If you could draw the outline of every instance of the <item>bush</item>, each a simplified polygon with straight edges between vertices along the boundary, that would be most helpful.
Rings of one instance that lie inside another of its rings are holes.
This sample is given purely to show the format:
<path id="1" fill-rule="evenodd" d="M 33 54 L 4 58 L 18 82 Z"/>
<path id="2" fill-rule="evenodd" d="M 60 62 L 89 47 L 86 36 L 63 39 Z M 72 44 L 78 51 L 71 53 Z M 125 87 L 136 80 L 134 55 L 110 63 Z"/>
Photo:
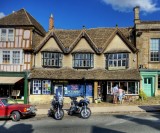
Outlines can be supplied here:
<path id="1" fill-rule="evenodd" d="M 142 89 L 140 89 L 139 98 L 142 100 L 147 100 L 147 96 Z"/>

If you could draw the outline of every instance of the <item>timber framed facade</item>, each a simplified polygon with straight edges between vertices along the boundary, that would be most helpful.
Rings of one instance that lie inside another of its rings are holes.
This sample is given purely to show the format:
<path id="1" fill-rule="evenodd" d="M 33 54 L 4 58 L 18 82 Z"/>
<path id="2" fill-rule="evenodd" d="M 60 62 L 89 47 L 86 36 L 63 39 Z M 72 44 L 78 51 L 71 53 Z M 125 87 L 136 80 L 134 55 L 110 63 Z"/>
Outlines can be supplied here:
<path id="1" fill-rule="evenodd" d="M 45 35 L 45 31 L 41 25 L 24 9 L 20 10 L 0 19 L 0 96 L 9 96 L 23 101 L 23 99 L 25 103 L 28 103 L 28 75 L 32 67 L 32 59 L 33 49 L 35 46 L 36 40 L 37 40 L 35 36 L 37 36 L 37 38 L 41 38 Z"/>

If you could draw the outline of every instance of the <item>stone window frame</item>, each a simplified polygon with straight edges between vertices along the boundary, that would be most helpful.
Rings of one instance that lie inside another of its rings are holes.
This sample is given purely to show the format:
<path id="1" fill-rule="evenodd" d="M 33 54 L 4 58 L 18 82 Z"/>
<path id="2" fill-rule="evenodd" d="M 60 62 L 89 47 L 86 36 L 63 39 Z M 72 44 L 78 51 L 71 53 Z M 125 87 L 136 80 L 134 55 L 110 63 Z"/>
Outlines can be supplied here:
<path id="1" fill-rule="evenodd" d="M 62 53 L 57 52 L 43 51 L 42 54 L 42 67 L 50 67 L 54 68 L 52 67 L 58 68 L 62 67 L 62 63 L 63 55 Z"/>
<path id="2" fill-rule="evenodd" d="M 151 38 L 150 41 L 150 61 L 153 62 L 159 62 L 160 60 L 160 38 Z"/>
<path id="3" fill-rule="evenodd" d="M 76 52 L 78 53 L 74 53 L 72 54 L 73 60 L 73 68 L 89 69 L 94 67 L 94 54 L 92 53 L 86 53 Z"/>
<path id="4" fill-rule="evenodd" d="M 110 70 L 115 69 L 127 69 L 129 66 L 129 53 L 107 53 L 109 54 L 105 54 L 105 57 L 106 61 L 105 59 L 106 65 L 105 64 L 106 68 L 107 69 L 109 70 L 112 69 Z M 124 56 L 125 54 L 125 58 Z"/>

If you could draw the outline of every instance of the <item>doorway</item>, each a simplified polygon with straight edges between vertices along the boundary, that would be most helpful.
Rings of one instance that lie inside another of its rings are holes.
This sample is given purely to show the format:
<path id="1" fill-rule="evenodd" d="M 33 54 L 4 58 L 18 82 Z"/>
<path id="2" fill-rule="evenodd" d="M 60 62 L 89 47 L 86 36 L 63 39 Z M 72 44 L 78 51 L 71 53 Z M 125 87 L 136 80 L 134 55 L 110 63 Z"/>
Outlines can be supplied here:
<path id="1" fill-rule="evenodd" d="M 144 78 L 144 86 L 143 87 L 145 88 L 143 88 L 146 95 L 149 97 L 153 96 L 153 92 L 152 81 L 152 77 L 148 77 Z"/>

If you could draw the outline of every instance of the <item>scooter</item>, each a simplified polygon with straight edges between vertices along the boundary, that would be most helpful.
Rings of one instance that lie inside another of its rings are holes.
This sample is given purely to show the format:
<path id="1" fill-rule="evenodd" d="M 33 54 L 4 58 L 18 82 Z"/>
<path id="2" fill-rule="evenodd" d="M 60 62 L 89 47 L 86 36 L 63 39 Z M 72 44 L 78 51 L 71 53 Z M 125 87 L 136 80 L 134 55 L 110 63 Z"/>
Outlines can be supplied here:
<path id="1" fill-rule="evenodd" d="M 71 101 L 71 106 L 68 112 L 68 115 L 72 115 L 75 114 L 73 113 L 80 114 L 80 117 L 84 119 L 88 119 L 91 115 L 91 111 L 89 107 L 88 106 L 89 102 L 90 103 L 89 99 L 85 97 L 86 98 L 81 99 L 78 103 L 77 98 L 78 97 L 70 97 Z"/>
<path id="2" fill-rule="evenodd" d="M 62 109 L 63 107 L 63 98 L 59 96 L 54 96 L 54 98 L 51 102 L 51 106 L 49 110 L 48 115 L 56 119 L 57 120 L 62 120 L 62 119 L 64 116 L 64 110 Z"/>

